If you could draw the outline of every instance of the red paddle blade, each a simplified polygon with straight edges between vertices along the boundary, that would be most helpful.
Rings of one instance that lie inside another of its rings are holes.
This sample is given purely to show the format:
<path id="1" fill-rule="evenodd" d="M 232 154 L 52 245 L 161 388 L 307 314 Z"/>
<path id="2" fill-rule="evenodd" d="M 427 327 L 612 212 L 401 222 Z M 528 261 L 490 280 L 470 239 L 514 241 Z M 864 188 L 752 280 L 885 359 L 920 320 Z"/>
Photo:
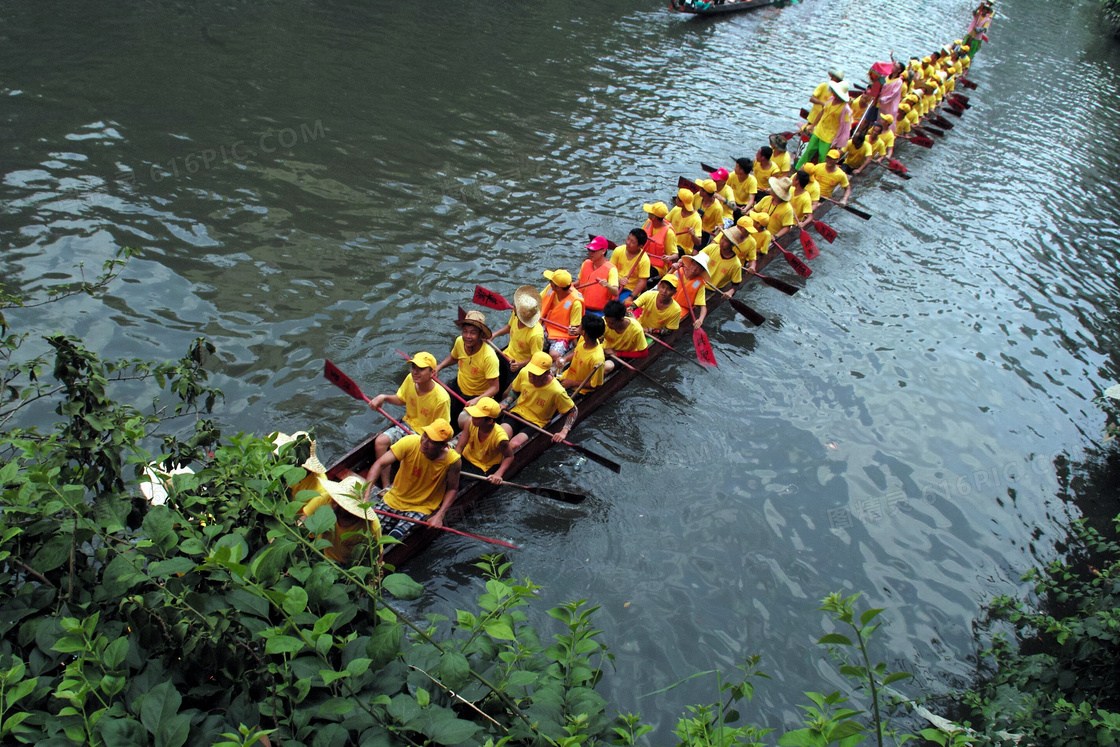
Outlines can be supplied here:
<path id="1" fill-rule="evenodd" d="M 962 116 L 962 112 L 956 110 L 952 108 L 950 108 L 946 109 L 946 111 L 951 114 L 952 114 L 958 118 Z"/>
<path id="2" fill-rule="evenodd" d="M 802 229 L 800 235 L 800 241 L 802 245 L 806 259 L 810 260 L 814 259 L 820 255 L 820 252 L 815 242 L 811 236 L 806 230 Z"/>
<path id="3" fill-rule="evenodd" d="M 684 177 L 678 177 L 678 189 L 687 189 L 694 193 L 699 192 L 700 188 L 695 182 Z"/>
<path id="4" fill-rule="evenodd" d="M 966 104 L 970 103 L 970 98 L 966 95 L 954 92 L 952 96 L 954 99 L 962 101 Z"/>
<path id="5" fill-rule="evenodd" d="M 806 143 L 811 139 L 811 136 L 803 133 L 800 137 L 801 142 Z"/>
<path id="6" fill-rule="evenodd" d="M 977 88 L 977 84 L 969 80 L 963 78 L 958 81 L 967 88 L 971 90 L 975 90 Z"/>
<path id="7" fill-rule="evenodd" d="M 812 273 L 812 269 L 793 253 L 783 249 L 782 251 L 786 260 L 798 275 L 803 278 L 808 278 Z"/>
<path id="8" fill-rule="evenodd" d="M 717 367 L 718 365 L 706 333 L 702 328 L 697 328 L 693 330 L 693 340 L 698 363 L 706 367 Z"/>
<path id="9" fill-rule="evenodd" d="M 822 221 L 814 220 L 813 225 L 814 229 L 829 243 L 833 243 L 838 236 L 838 232 L 832 227 Z"/>
<path id="10" fill-rule="evenodd" d="M 917 135 L 909 136 L 907 139 L 917 145 L 928 149 L 932 149 L 933 145 L 932 139 L 927 138 Z"/>
<path id="11" fill-rule="evenodd" d="M 906 166 L 896 159 L 890 159 L 887 164 L 889 169 L 894 172 L 901 174 L 906 174 L 909 172 Z"/>
<path id="12" fill-rule="evenodd" d="M 630 309 L 631 313 L 635 319 L 639 319 L 643 312 L 643 308 L 635 306 Z"/>
<path id="13" fill-rule="evenodd" d="M 324 367 L 324 376 L 330 381 L 352 397 L 364 402 L 369 402 L 358 385 L 329 360 L 326 360 Z"/>
<path id="14" fill-rule="evenodd" d="M 506 310 L 510 310 L 514 308 L 504 297 L 497 293 L 487 289 L 477 284 L 475 290 L 472 300 L 475 303 L 491 309 L 502 311 Z"/>

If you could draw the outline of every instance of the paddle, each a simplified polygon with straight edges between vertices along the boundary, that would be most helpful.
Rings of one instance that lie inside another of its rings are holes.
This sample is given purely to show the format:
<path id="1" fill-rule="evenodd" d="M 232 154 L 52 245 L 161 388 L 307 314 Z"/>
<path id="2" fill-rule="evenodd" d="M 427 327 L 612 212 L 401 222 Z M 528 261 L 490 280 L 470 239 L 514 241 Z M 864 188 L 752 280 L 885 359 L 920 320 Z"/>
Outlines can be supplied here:
<path id="1" fill-rule="evenodd" d="M 820 255 L 820 251 L 811 235 L 805 229 L 801 229 L 800 234 L 800 241 L 803 248 L 806 260 L 812 260 L 816 258 Z"/>
<path id="2" fill-rule="evenodd" d="M 731 305 L 735 310 L 756 326 L 760 326 L 767 320 L 763 316 L 749 306 L 723 291 L 710 283 L 706 283 L 707 287 L 724 297 Z"/>
<path id="3" fill-rule="evenodd" d="M 692 302 L 685 291 L 684 297 L 688 305 L 688 310 L 694 326 L 692 335 L 697 362 L 706 367 L 717 367 L 718 363 L 715 357 L 706 332 L 700 327 L 696 325 L 696 318 Z M 684 286 L 683 273 L 679 269 L 677 274 L 682 290 Z"/>
<path id="4" fill-rule="evenodd" d="M 959 100 L 966 105 L 969 105 L 970 99 L 971 98 L 966 95 L 954 92 L 949 95 L 955 100 Z"/>
<path id="5" fill-rule="evenodd" d="M 617 473 L 621 473 L 621 465 L 586 448 L 575 444 L 567 440 L 562 440 L 559 442 L 586 456 L 590 459 Z M 521 417 L 510 411 L 506 411 L 506 414 L 533 429 L 550 437 L 554 434 Z M 433 379 L 450 394 L 466 406 L 466 400 L 439 379 Z M 398 354 L 408 359 L 407 355 L 398 350 Z"/>
<path id="6" fill-rule="evenodd" d="M 766 284 L 786 294 L 791 296 L 797 293 L 801 288 L 798 287 L 776 278 L 756 272 L 752 274 Z"/>
<path id="7" fill-rule="evenodd" d="M 558 489 L 527 485 L 510 482 L 503 480 L 499 486 L 517 488 L 536 495 L 576 505 L 581 503 L 588 497 L 582 494 L 564 491 Z M 461 476 L 481 481 L 487 481 L 487 477 L 461 470 Z"/>
<path id="8" fill-rule="evenodd" d="M 963 77 L 958 79 L 958 82 L 963 85 L 970 90 L 976 90 L 978 84 L 975 83 Z"/>
<path id="9" fill-rule="evenodd" d="M 952 108 L 945 109 L 945 111 L 959 118 L 963 116 L 963 112 L 957 110 Z M 931 115 L 930 119 L 941 126 L 946 126 L 940 122 Z M 945 120 L 946 122 L 949 120 Z"/>
<path id="10" fill-rule="evenodd" d="M 647 340 L 652 340 L 668 349 L 683 358 L 691 360 L 688 356 L 666 342 L 660 339 L 655 335 L 651 333 L 646 333 Z M 640 317 L 642 309 L 636 307 L 633 311 L 636 319 Z"/>
<path id="11" fill-rule="evenodd" d="M 945 137 L 946 131 L 933 126 L 934 125 L 928 123 L 920 127 L 912 128 L 914 132 L 918 134 L 927 133 L 939 137 Z"/>
<path id="12" fill-rule="evenodd" d="M 932 139 L 918 135 L 898 135 L 897 137 L 928 149 L 932 149 L 934 142 Z"/>
<path id="13" fill-rule="evenodd" d="M 829 243 L 833 243 L 838 236 L 838 232 L 833 228 L 827 224 L 819 220 L 813 220 L 812 224 L 815 230 Z"/>
<path id="14" fill-rule="evenodd" d="M 812 269 L 799 258 L 791 252 L 779 245 L 775 244 L 783 254 L 786 260 L 799 276 L 803 278 L 808 278 L 812 273 Z"/>
<path id="15" fill-rule="evenodd" d="M 936 114 L 931 114 L 926 118 L 932 123 L 946 130 L 953 129 L 954 125 L 943 117 Z"/>
<path id="16" fill-rule="evenodd" d="M 700 187 L 693 181 L 679 175 L 678 180 L 678 189 L 687 189 L 693 193 L 697 193 L 700 191 Z"/>
<path id="17" fill-rule="evenodd" d="M 472 300 L 475 303 L 491 309 L 500 311 L 511 310 L 514 308 L 502 295 L 476 284 L 476 286 Z"/>
<path id="18" fill-rule="evenodd" d="M 628 363 L 614 354 L 611 354 L 607 356 L 617 364 L 636 373 L 644 378 L 652 384 L 670 396 L 678 399 L 682 398 L 679 393 L 666 387 L 651 376 L 643 371 Z"/>
<path id="19" fill-rule="evenodd" d="M 908 168 L 898 160 L 891 158 L 887 163 L 887 168 L 894 174 L 906 180 L 913 178 L 908 173 Z"/>
<path id="20" fill-rule="evenodd" d="M 718 171 L 718 167 L 713 167 L 701 162 L 700 165 L 701 169 L 706 172 L 711 173 Z"/>
<path id="21" fill-rule="evenodd" d="M 449 527 L 443 526 L 437 526 L 431 523 L 418 519 L 414 519 L 378 509 L 373 509 L 375 513 L 390 518 L 406 521 L 423 526 L 461 535 L 470 538 L 513 549 L 521 549 L 519 546 L 508 542 L 466 532 Z"/>
<path id="22" fill-rule="evenodd" d="M 873 216 L 869 213 L 858 208 L 853 207 L 849 205 L 843 204 L 829 197 L 822 196 L 822 199 L 834 204 L 841 208 L 850 212 L 865 220 L 869 220 Z"/>

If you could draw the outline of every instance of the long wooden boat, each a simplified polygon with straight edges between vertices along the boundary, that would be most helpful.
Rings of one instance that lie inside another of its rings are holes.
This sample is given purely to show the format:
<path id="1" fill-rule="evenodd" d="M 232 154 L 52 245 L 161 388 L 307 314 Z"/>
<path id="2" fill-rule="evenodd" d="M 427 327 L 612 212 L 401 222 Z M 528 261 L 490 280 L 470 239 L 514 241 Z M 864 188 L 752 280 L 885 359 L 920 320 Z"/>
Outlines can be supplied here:
<path id="1" fill-rule="evenodd" d="M 587 393 L 573 398 L 579 410 L 577 423 L 581 423 L 639 374 L 624 367 L 616 367 L 605 379 L 601 386 Z M 485 481 L 463 480 L 456 500 L 445 516 L 446 525 L 454 525 L 480 501 L 497 490 L 497 486 Z M 393 545 L 385 553 L 384 562 L 398 568 L 431 543 L 441 532 L 436 529 L 418 526 L 399 544 Z M 374 434 L 359 444 L 328 468 L 328 478 L 339 481 L 349 471 L 363 473 L 375 461 Z M 536 432 L 516 453 L 513 462 L 504 477 L 510 479 L 554 445 L 550 438 Z M 693 330 L 692 318 L 685 316 L 678 329 L 661 339 L 686 355 L 692 355 L 691 334 Z M 775 242 L 770 251 L 758 259 L 757 270 L 762 271 L 799 239 L 798 231 L 791 231 Z M 644 371 L 664 355 L 671 355 L 666 347 L 653 343 L 646 357 L 627 359 L 634 368 Z M 724 302 L 724 297 L 709 291 L 707 298 L 709 315 Z M 814 213 L 814 219 L 819 220 L 833 208 L 833 203 L 822 201 Z M 564 417 L 557 417 L 545 428 L 553 434 L 562 428 Z M 853 179 L 853 184 L 868 184 L 873 178 L 869 174 Z M 577 441 L 582 435 L 581 430 L 574 430 Z"/>
<path id="2" fill-rule="evenodd" d="M 700 17 L 716 16 L 754 10 L 783 2 L 783 0 L 739 0 L 727 2 L 720 4 L 714 4 L 707 8 L 702 9 L 685 6 L 682 2 L 679 6 L 675 1 L 670 4 L 670 10 Z"/>

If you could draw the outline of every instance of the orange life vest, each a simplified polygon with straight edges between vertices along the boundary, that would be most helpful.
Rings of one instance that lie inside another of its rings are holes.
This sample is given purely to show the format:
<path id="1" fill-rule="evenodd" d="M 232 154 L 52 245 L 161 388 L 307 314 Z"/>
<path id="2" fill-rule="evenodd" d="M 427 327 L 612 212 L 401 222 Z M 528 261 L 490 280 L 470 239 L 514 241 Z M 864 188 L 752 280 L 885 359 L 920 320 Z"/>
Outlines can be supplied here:
<path id="1" fill-rule="evenodd" d="M 668 232 L 672 227 L 666 222 L 660 230 L 656 233 L 650 233 L 651 222 L 648 218 L 642 229 L 647 233 L 647 242 L 642 248 L 649 256 L 650 264 L 655 267 L 662 268 L 667 266 L 663 258 L 666 253 L 665 243 Z"/>
<path id="2" fill-rule="evenodd" d="M 609 291 L 596 281 L 601 280 L 608 280 L 610 272 L 614 267 L 610 261 L 605 261 L 598 269 L 592 268 L 590 259 L 586 259 L 581 266 L 577 284 L 581 286 L 591 283 L 582 291 L 585 309 L 601 312 L 607 302 L 613 298 Z"/>
<path id="3" fill-rule="evenodd" d="M 566 298 L 561 301 L 556 297 L 551 286 L 542 294 L 542 307 L 541 318 L 554 323 L 550 324 L 542 321 L 547 337 L 554 341 L 567 341 L 577 337 L 568 332 L 573 304 L 578 302 L 582 305 L 582 296 L 578 290 L 572 287 Z"/>
<path id="4" fill-rule="evenodd" d="M 681 307 L 681 318 L 688 316 L 699 291 L 704 285 L 705 281 L 703 275 L 691 280 L 685 280 L 683 273 L 678 273 L 679 286 L 673 297 Z"/>

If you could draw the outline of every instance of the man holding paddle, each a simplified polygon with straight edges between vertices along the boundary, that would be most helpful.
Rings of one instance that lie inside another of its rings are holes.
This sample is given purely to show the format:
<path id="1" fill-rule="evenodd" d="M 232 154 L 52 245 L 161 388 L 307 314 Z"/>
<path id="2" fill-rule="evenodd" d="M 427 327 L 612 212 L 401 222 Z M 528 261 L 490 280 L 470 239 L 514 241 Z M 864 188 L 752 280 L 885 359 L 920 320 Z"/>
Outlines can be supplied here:
<path id="1" fill-rule="evenodd" d="M 618 297 L 620 292 L 618 270 L 606 257 L 606 251 L 610 243 L 604 236 L 595 236 L 586 247 L 588 257 L 582 264 L 579 272 L 577 287 L 582 291 L 584 310 L 599 314 L 608 301 Z"/>
<path id="2" fill-rule="evenodd" d="M 650 259 L 644 248 L 648 242 L 648 236 L 644 230 L 635 228 L 629 232 L 624 246 L 616 248 L 612 253 L 611 262 L 618 270 L 621 291 L 617 300 L 624 302 L 629 298 L 636 298 L 645 291 L 650 274 L 651 266 Z"/>
<path id="3" fill-rule="evenodd" d="M 544 271 L 543 276 L 549 280 L 549 286 L 541 293 L 542 305 L 541 318 L 545 325 L 547 351 L 554 361 L 559 360 L 571 347 L 578 334 L 579 325 L 583 315 L 583 299 L 579 291 L 573 288 L 571 275 L 567 270 L 559 269 L 552 271 Z"/>
<path id="4" fill-rule="evenodd" d="M 404 422 L 411 432 L 395 425 L 377 435 L 374 445 L 376 458 L 380 458 L 392 445 L 412 432 L 416 432 L 438 419 L 450 420 L 450 398 L 446 391 L 433 381 L 437 370 L 437 361 L 431 353 L 419 352 L 410 359 L 411 369 L 410 375 L 405 378 L 395 394 L 378 394 L 367 403 L 371 409 L 380 410 L 385 403 L 406 407 Z M 389 487 L 389 477 L 387 473 L 381 476 L 381 488 Z"/>
<path id="5" fill-rule="evenodd" d="M 446 420 L 439 419 L 421 429 L 420 435 L 410 435 L 398 441 L 370 467 L 366 475 L 368 483 L 362 500 L 369 503 L 371 490 L 383 471 L 389 470 L 392 464 L 399 461 L 400 465 L 391 487 L 374 506 L 374 510 L 391 512 L 402 518 L 393 518 L 382 515 L 381 521 L 383 533 L 398 540 L 403 539 L 415 525 L 406 519 L 422 520 L 441 528 L 446 513 L 457 495 L 461 470 L 460 455 L 450 446 L 454 431 Z"/>
<path id="6" fill-rule="evenodd" d="M 508 333 L 511 338 L 503 353 L 509 360 L 510 371 L 515 375 L 526 364 L 534 353 L 539 352 L 544 348 L 544 331 L 540 322 L 541 312 L 541 296 L 534 286 L 526 285 L 518 288 L 514 293 L 513 308 L 508 324 L 493 332 L 496 338 Z"/>
<path id="7" fill-rule="evenodd" d="M 826 160 L 824 164 L 807 164 L 802 168 L 820 185 L 820 195 L 825 198 L 831 198 L 837 185 L 843 187 L 845 191 L 838 203 L 846 206 L 852 189 L 847 173 L 839 167 L 841 152 L 835 149 L 828 151 Z"/>
<path id="8" fill-rule="evenodd" d="M 544 352 L 535 354 L 514 380 L 509 394 L 501 407 L 543 429 L 557 413 L 568 413 L 562 430 L 552 435 L 552 441 L 558 443 L 566 439 L 578 416 L 578 409 L 566 390 L 551 373 L 552 357 Z M 519 420 L 512 419 L 507 416 L 503 423 L 511 428 L 512 435 L 510 446 L 515 451 L 528 440 L 527 426 Z"/>
<path id="9" fill-rule="evenodd" d="M 500 367 L 497 353 L 485 342 L 493 337 L 482 312 L 470 311 L 463 318 L 455 322 L 462 334 L 457 338 L 449 355 L 436 367 L 435 375 L 454 361 L 458 364 L 458 376 L 447 386 L 467 400 L 468 405 L 474 404 L 483 396 L 498 396 Z M 457 399 L 450 403 L 451 413 L 451 422 L 457 422 L 464 406 Z"/>
<path id="10" fill-rule="evenodd" d="M 647 237 L 647 241 L 643 248 L 649 259 L 652 271 L 650 276 L 650 280 L 665 273 L 665 268 L 678 257 L 677 241 L 675 230 L 671 224 L 666 220 L 669 210 L 664 202 L 644 203 L 643 210 L 648 217 L 642 228 Z"/>
<path id="11" fill-rule="evenodd" d="M 470 472 L 483 476 L 492 484 L 501 485 L 503 475 L 512 463 L 514 454 L 509 442 L 511 428 L 507 425 L 498 425 L 497 420 L 501 413 L 501 408 L 498 402 L 488 397 L 483 397 L 474 405 L 466 407 L 465 412 L 472 418 L 461 433 L 455 448 L 463 458 L 463 472 Z"/>
<path id="12" fill-rule="evenodd" d="M 670 331 L 678 329 L 680 322 L 684 315 L 679 305 L 674 298 L 679 282 L 677 275 L 670 273 L 661 279 L 655 290 L 649 290 L 642 294 L 635 303 L 635 315 L 642 327 L 647 333 L 660 336 Z"/>

